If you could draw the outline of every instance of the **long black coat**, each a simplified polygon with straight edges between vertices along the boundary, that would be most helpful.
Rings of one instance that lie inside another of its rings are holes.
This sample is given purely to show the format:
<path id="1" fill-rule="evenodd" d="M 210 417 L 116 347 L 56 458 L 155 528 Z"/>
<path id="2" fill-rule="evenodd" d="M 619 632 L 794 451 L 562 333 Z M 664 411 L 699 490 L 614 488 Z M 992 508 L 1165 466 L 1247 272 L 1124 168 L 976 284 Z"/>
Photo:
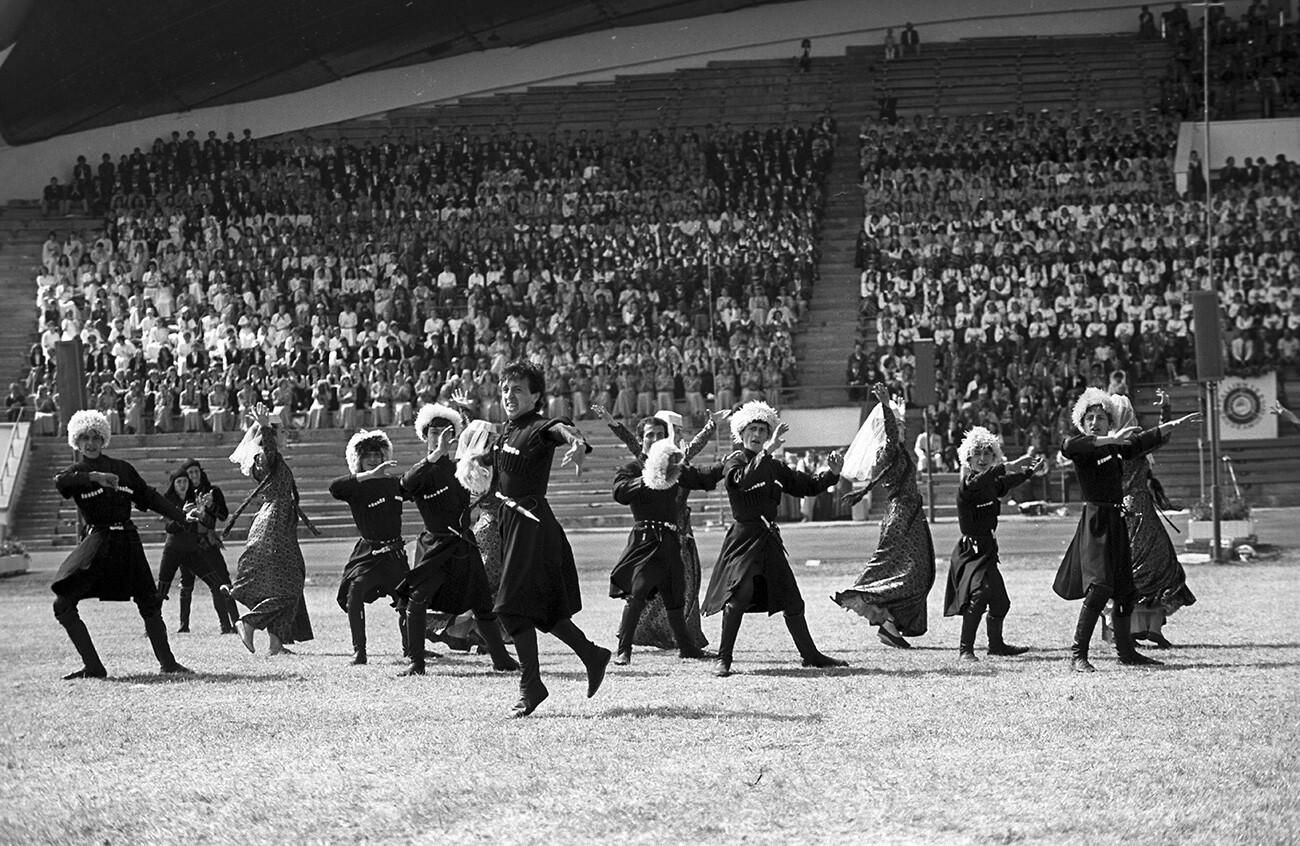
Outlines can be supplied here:
<path id="1" fill-rule="evenodd" d="M 1163 442 L 1157 428 L 1142 432 L 1127 444 L 1098 446 L 1094 437 L 1079 435 L 1068 438 L 1062 448 L 1062 455 L 1074 462 L 1085 505 L 1075 534 L 1059 568 L 1054 584 L 1054 591 L 1065 600 L 1083 599 L 1090 587 L 1095 587 L 1120 604 L 1131 603 L 1135 593 L 1130 544 L 1122 507 L 1123 493 L 1123 461 L 1136 459 L 1159 446 Z"/>
<path id="2" fill-rule="evenodd" d="M 576 614 L 582 606 L 576 565 L 571 547 L 545 496 L 555 450 L 566 441 L 554 427 L 569 420 L 544 418 L 535 411 L 525 413 L 509 423 L 492 447 L 491 454 L 498 491 L 535 516 L 535 520 L 508 506 L 502 507 L 499 514 L 503 569 L 495 605 L 495 613 L 529 620 L 539 630 L 548 631 L 557 623 Z"/>
<path id="3" fill-rule="evenodd" d="M 97 598 L 104 601 L 122 601 L 145 598 L 156 600 L 156 586 L 136 528 L 131 519 L 132 507 L 152 511 L 177 522 L 186 521 L 185 513 L 146 483 L 130 463 L 102 455 L 95 459 L 83 459 L 71 465 L 55 477 L 56 488 L 63 497 L 74 500 L 86 524 L 82 540 L 63 562 L 51 586 L 56 594 L 73 598 Z M 90 472 L 116 473 L 119 486 L 115 491 L 89 479 Z"/>
<path id="4" fill-rule="evenodd" d="M 795 497 L 814 496 L 834 487 L 839 481 L 839 474 L 827 472 L 815 476 L 795 470 L 764 454 L 741 449 L 732 453 L 723 463 L 723 472 L 734 521 L 725 536 L 702 607 L 705 616 L 720 612 L 744 579 L 762 577 L 755 584 L 752 604 L 746 611 L 773 613 L 799 607 L 802 599 L 775 521 L 783 493 Z"/>
<path id="5" fill-rule="evenodd" d="M 722 475 L 722 465 L 702 471 L 688 465 L 682 467 L 677 481 L 664 490 L 652 488 L 643 483 L 641 463 L 632 461 L 617 472 L 613 489 L 614 499 L 621 504 L 630 505 L 635 522 L 624 551 L 611 572 L 610 596 L 616 598 L 628 597 L 648 585 L 654 586 L 646 598 L 658 591 L 663 593 L 665 608 L 681 609 L 685 603 L 685 573 L 677 522 L 680 512 L 679 498 L 684 490 L 713 490 Z"/>

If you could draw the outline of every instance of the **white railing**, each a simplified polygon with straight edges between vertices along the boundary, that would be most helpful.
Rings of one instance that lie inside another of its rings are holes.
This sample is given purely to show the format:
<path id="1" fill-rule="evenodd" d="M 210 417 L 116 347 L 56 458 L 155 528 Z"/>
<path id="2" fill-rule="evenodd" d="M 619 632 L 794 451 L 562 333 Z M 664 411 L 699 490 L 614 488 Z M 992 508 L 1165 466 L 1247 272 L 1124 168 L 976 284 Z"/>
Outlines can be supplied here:
<path id="1" fill-rule="evenodd" d="M 10 519 L 10 510 L 20 486 L 23 463 L 26 457 L 30 440 L 30 423 L 21 422 L 0 424 L 0 542 L 7 536 Z"/>

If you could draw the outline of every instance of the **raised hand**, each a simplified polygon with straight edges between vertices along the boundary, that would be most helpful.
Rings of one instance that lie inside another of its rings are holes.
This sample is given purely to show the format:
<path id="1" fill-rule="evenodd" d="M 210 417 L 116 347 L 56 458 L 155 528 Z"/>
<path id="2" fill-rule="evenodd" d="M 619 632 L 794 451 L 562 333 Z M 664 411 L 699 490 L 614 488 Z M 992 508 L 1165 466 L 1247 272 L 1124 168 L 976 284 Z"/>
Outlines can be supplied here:
<path id="1" fill-rule="evenodd" d="M 369 471 L 358 472 L 355 477 L 359 481 L 364 481 L 388 475 L 397 467 L 397 462 L 393 460 L 388 460 Z"/>
<path id="2" fill-rule="evenodd" d="M 1169 406 L 1171 402 L 1169 395 L 1165 392 L 1163 388 L 1157 388 L 1157 400 L 1152 404 L 1163 408 Z"/>
<path id="3" fill-rule="evenodd" d="M 787 423 L 783 422 L 779 422 L 766 444 L 764 446 L 764 451 L 771 454 L 778 450 L 784 445 L 785 437 L 789 427 Z"/>
<path id="4" fill-rule="evenodd" d="M 879 402 L 884 403 L 889 403 L 891 398 L 888 387 L 883 383 L 876 383 L 872 388 L 872 392 Z"/>
<path id="5" fill-rule="evenodd" d="M 431 460 L 436 460 L 450 453 L 452 446 L 456 439 L 455 430 L 451 427 L 444 427 L 438 430 L 437 439 L 433 450 L 430 455 Z"/>
<path id="6" fill-rule="evenodd" d="M 270 411 L 265 404 L 259 402 L 248 412 L 248 418 L 251 423 L 255 423 L 262 427 L 266 427 L 270 425 Z"/>
<path id="7" fill-rule="evenodd" d="M 468 408 L 473 405 L 473 400 L 465 389 L 459 388 L 452 392 L 450 399 L 453 404 L 463 407 Z"/>
<path id="8" fill-rule="evenodd" d="M 732 416 L 733 412 L 732 409 L 726 408 L 724 409 L 718 409 L 710 413 L 710 415 L 714 423 L 719 427 Z"/>
<path id="9" fill-rule="evenodd" d="M 600 404 L 591 404 L 591 410 L 607 425 L 613 425 L 615 421 L 611 414 Z"/>
<path id="10" fill-rule="evenodd" d="M 828 455 L 827 460 L 828 467 L 832 473 L 839 474 L 842 470 L 844 462 L 844 451 L 840 450 L 835 450 Z"/>

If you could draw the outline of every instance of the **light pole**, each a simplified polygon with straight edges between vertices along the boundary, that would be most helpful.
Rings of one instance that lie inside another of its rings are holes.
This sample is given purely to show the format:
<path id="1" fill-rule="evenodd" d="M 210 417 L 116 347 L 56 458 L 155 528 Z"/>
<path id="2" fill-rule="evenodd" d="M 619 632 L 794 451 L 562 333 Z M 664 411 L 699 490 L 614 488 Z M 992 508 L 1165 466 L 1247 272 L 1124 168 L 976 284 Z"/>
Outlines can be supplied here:
<path id="1" fill-rule="evenodd" d="M 1209 17 L 1211 8 L 1224 6 L 1223 2 L 1203 0 L 1189 5 L 1203 9 L 1203 145 L 1202 168 L 1206 188 L 1204 217 L 1207 264 L 1204 288 L 1214 295 L 1215 311 L 1218 312 L 1218 295 L 1213 264 L 1213 235 L 1214 231 L 1210 157 L 1211 153 L 1210 112 L 1210 85 L 1209 64 L 1211 22 Z M 1220 436 L 1218 399 L 1218 380 L 1205 380 L 1205 414 L 1210 441 L 1210 481 L 1213 530 L 1211 560 L 1217 564 L 1223 561 L 1221 545 Z M 1212 337 L 1218 342 L 1219 333 L 1215 331 Z"/>

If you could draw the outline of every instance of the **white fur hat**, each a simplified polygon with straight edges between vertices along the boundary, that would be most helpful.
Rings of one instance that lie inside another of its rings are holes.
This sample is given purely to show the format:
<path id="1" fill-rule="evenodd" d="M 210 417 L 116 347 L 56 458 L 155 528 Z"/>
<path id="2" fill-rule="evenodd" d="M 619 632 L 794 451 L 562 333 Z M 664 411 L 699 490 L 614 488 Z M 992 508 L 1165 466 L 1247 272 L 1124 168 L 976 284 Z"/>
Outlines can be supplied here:
<path id="1" fill-rule="evenodd" d="M 345 455 L 350 472 L 355 474 L 361 471 L 361 452 L 380 451 L 383 461 L 390 461 L 392 454 L 392 445 L 388 435 L 381 430 L 366 430 L 362 429 L 352 436 L 347 445 Z"/>
<path id="2" fill-rule="evenodd" d="M 1116 408 L 1111 396 L 1101 389 L 1089 387 L 1083 393 L 1076 402 L 1072 411 L 1072 423 L 1078 431 L 1083 432 L 1082 424 L 1083 418 L 1088 409 L 1094 406 L 1100 406 L 1108 413 L 1112 427 L 1116 422 L 1118 417 Z"/>
<path id="3" fill-rule="evenodd" d="M 982 426 L 976 426 L 966 433 L 958 449 L 958 457 L 963 465 L 968 465 L 971 454 L 977 449 L 989 448 L 994 451 L 996 464 L 1002 464 L 1005 460 L 1001 438 Z"/>
<path id="4" fill-rule="evenodd" d="M 676 483 L 676 478 L 669 478 L 667 473 L 669 461 L 673 455 L 681 456 L 685 453 L 670 437 L 655 442 L 648 450 L 642 474 L 642 481 L 648 487 L 654 490 L 666 490 Z"/>
<path id="5" fill-rule="evenodd" d="M 741 441 L 741 434 L 748 425 L 755 422 L 763 422 L 767 424 L 770 430 L 774 432 L 779 422 L 779 417 L 777 411 L 767 403 L 759 400 L 753 400 L 742 405 L 740 409 L 731 416 L 729 421 L 733 440 L 738 443 Z"/>
<path id="6" fill-rule="evenodd" d="M 440 419 L 448 421 L 457 435 L 460 434 L 462 422 L 460 414 L 454 409 L 440 403 L 422 405 L 417 415 L 414 426 L 414 430 L 417 436 L 422 442 L 426 440 L 429 427 L 436 420 Z"/>
<path id="7" fill-rule="evenodd" d="M 87 409 L 76 412 L 69 421 L 67 428 L 67 435 L 68 443 L 71 448 L 76 449 L 76 441 L 82 435 L 89 432 L 97 432 L 102 436 L 103 447 L 107 447 L 111 439 L 111 427 L 107 418 L 99 411 Z"/>

